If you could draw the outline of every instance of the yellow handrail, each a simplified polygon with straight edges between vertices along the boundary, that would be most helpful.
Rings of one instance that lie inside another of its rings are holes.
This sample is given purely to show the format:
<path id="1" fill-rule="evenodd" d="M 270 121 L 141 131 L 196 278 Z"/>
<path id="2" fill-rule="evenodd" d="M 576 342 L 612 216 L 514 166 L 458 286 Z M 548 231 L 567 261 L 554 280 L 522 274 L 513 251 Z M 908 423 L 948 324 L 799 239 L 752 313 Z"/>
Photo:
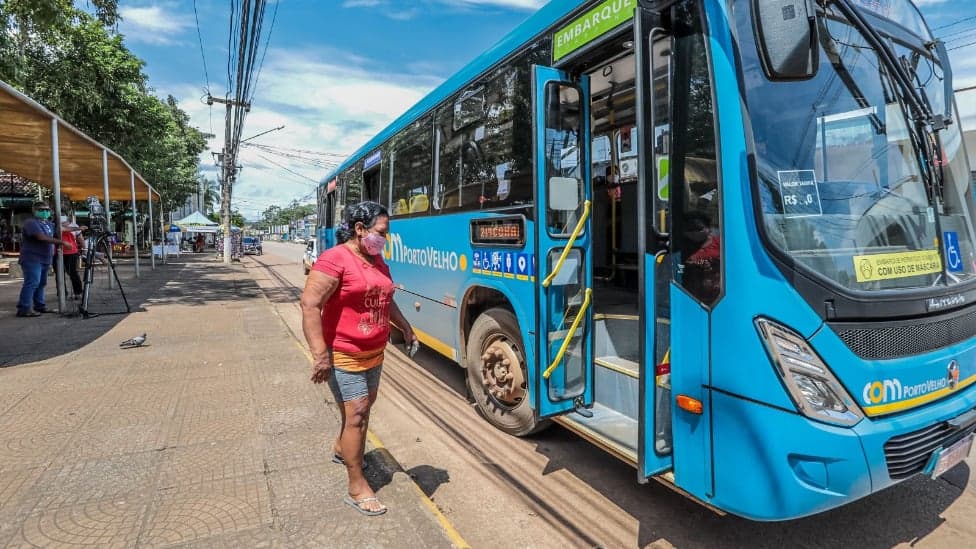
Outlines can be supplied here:
<path id="1" fill-rule="evenodd" d="M 585 314 L 591 303 L 592 297 L 592 289 L 588 288 L 585 291 L 585 296 L 584 301 L 573 322 L 554 360 L 542 374 L 545 379 L 549 378 L 552 372 L 558 365 L 561 361 Z"/>
<path id="2" fill-rule="evenodd" d="M 577 238 L 582 231 L 585 222 L 590 215 L 591 207 L 591 201 L 587 200 L 584 203 L 584 212 L 577 224 L 552 272 L 543 280 L 542 287 L 549 287 L 553 279 L 561 269 L 565 261 Z"/>

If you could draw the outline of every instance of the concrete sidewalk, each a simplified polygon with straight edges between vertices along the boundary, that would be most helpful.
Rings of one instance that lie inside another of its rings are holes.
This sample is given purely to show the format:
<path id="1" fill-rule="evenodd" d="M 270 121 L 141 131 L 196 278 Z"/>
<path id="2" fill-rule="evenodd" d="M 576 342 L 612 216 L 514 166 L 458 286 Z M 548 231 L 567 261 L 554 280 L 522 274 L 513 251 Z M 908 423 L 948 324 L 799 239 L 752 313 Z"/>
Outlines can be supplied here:
<path id="1" fill-rule="evenodd" d="M 145 267 L 141 280 L 123 279 L 135 313 L 82 320 L 51 315 L 31 319 L 13 318 L 16 283 L 0 284 L 0 508 L 0 547 L 40 546 L 155 547 L 451 547 L 451 543 L 413 483 L 385 450 L 368 448 L 369 479 L 391 511 L 380 517 L 365 517 L 340 501 L 346 490 L 345 470 L 328 459 L 340 419 L 326 387 L 311 385 L 305 352 L 277 317 L 259 287 L 239 265 L 226 267 L 207 255 L 181 257 L 152 271 Z M 119 350 L 119 341 L 148 332 L 147 347 Z M 104 307 L 114 306 L 113 297 L 105 291 Z"/>

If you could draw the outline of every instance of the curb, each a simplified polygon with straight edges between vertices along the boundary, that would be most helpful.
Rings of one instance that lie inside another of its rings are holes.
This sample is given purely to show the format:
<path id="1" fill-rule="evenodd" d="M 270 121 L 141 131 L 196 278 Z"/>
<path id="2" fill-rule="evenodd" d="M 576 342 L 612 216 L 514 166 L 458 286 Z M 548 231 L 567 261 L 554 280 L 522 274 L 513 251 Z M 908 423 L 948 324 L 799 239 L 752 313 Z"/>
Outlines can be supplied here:
<path id="1" fill-rule="evenodd" d="M 388 473 L 392 479 L 397 477 L 396 473 L 402 473 L 401 478 L 411 486 L 425 507 L 437 521 L 448 540 L 453 546 L 459 549 L 471 549 L 471 547 L 437 506 L 405 470 L 399 462 L 385 446 L 376 434 L 367 429 L 367 441 L 373 448 L 372 454 L 378 466 Z M 309 351 L 287 323 L 281 316 L 262 287 L 261 294 L 274 314 L 306 358 L 310 365 L 313 359 Z"/>

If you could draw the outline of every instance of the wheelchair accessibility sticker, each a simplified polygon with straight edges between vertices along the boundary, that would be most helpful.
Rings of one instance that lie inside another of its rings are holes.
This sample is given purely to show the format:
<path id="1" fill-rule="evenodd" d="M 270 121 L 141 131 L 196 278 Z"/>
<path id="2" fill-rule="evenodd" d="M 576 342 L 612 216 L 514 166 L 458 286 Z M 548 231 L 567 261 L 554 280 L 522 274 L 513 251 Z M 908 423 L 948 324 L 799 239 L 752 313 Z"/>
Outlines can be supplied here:
<path id="1" fill-rule="evenodd" d="M 951 272 L 961 272 L 964 270 L 961 250 L 959 244 L 959 240 L 957 232 L 951 231 L 947 231 L 943 233 L 944 237 L 945 256 L 947 269 Z"/>

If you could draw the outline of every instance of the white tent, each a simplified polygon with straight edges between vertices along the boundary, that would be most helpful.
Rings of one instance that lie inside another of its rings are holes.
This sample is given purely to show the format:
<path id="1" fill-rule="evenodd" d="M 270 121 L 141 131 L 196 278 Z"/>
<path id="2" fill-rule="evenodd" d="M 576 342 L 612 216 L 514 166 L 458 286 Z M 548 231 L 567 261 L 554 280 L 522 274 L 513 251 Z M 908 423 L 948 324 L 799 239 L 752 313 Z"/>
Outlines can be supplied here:
<path id="1" fill-rule="evenodd" d="M 178 226 L 184 232 L 209 233 L 216 233 L 219 229 L 219 224 L 209 219 L 198 211 L 195 212 L 182 219 L 173 222 L 173 224 Z"/>

